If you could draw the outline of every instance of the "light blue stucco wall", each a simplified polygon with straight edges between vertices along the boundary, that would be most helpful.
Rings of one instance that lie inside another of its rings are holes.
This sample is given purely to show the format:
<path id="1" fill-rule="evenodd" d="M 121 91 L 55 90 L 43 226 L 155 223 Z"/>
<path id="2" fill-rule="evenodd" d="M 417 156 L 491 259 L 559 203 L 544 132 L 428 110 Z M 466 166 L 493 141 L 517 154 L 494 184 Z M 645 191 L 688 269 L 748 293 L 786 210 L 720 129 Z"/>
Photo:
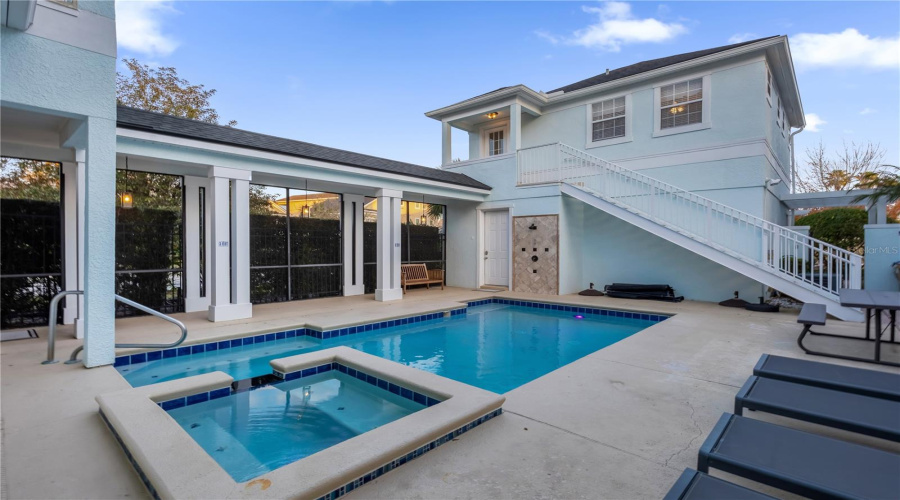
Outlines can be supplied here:
<path id="1" fill-rule="evenodd" d="M 114 359 L 114 326 L 115 142 L 115 57 L 3 27 L 0 31 L 0 73 L 3 79 L 0 89 L 0 100 L 3 106 L 70 119 L 59 147 L 84 151 L 84 172 L 86 181 L 85 212 L 85 260 L 84 273 L 85 291 L 83 320 L 85 333 L 85 366 L 95 366 L 112 363 Z M 112 19 L 116 15 L 113 1 L 83 1 L 79 8 Z M 75 33 L 80 18 L 73 18 Z"/>
<path id="2" fill-rule="evenodd" d="M 894 276 L 892 267 L 893 263 L 900 261 L 900 224 L 890 224 L 876 225 L 865 225 L 865 265 L 864 288 L 870 290 L 887 290 L 896 291 L 900 290 L 900 283 Z"/>

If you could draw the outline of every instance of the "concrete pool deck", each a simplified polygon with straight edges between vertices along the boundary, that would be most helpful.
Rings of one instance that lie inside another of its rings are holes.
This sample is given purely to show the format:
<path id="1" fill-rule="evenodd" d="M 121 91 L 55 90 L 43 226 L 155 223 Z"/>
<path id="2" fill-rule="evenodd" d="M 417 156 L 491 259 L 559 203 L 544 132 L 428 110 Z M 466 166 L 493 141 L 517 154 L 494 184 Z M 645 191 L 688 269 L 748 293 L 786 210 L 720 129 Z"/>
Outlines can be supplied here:
<path id="1" fill-rule="evenodd" d="M 505 394 L 504 414 L 356 491 L 345 498 L 661 498 L 685 467 L 695 467 L 698 447 L 723 411 L 731 411 L 735 394 L 763 352 L 900 373 L 900 369 L 807 356 L 796 346 L 796 312 L 765 314 L 691 301 L 676 304 L 571 295 L 559 297 L 450 288 L 442 290 L 412 290 L 398 303 L 377 303 L 369 296 L 326 299 L 254 306 L 254 319 L 213 325 L 200 313 L 177 315 L 187 323 L 191 342 L 283 328 L 299 324 L 344 324 L 441 310 L 464 301 L 494 296 L 672 314 L 676 316 Z M 131 387 L 111 366 L 87 370 L 78 365 L 40 365 L 46 354 L 45 328 L 40 339 L 7 342 L 1 346 L 3 498 L 146 498 L 147 492 L 99 416 L 94 396 Z M 117 320 L 118 341 L 167 341 L 178 336 L 175 330 L 155 319 L 146 317 Z M 752 416 L 897 451 L 895 444 L 769 416 Z M 813 337 L 810 346 L 870 354 L 872 343 Z M 60 328 L 56 359 L 64 359 L 79 343 L 68 328 Z M 862 335 L 862 325 L 834 321 L 822 330 Z M 900 359 L 897 344 L 883 347 L 885 359 Z"/>

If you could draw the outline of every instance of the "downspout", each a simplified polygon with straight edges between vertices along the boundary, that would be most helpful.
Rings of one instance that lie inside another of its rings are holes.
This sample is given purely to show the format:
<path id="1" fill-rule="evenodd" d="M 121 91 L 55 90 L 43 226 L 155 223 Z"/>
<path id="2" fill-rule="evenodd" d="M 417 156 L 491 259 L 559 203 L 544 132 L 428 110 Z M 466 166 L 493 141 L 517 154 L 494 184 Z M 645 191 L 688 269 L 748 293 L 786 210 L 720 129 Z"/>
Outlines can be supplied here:
<path id="1" fill-rule="evenodd" d="M 791 153 L 791 193 L 794 194 L 796 193 L 796 172 L 795 153 L 794 136 L 802 132 L 805 128 L 805 124 L 795 131 L 790 133 L 789 140 L 789 146 Z"/>

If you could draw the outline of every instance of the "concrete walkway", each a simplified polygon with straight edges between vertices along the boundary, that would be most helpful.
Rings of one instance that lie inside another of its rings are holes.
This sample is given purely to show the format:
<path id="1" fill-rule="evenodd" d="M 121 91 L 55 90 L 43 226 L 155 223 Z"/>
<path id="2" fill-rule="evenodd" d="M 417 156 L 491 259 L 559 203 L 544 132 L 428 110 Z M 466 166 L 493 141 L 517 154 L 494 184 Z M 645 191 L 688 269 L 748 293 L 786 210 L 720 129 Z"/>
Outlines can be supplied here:
<path id="1" fill-rule="evenodd" d="M 552 297 L 451 289 L 411 291 L 401 303 L 375 303 L 370 296 L 328 299 L 255 306 L 253 320 L 212 325 L 199 313 L 181 315 L 189 325 L 191 343 L 272 330 L 308 323 L 326 327 L 437 310 L 471 299 L 502 296 L 678 314 L 676 316 L 507 393 L 504 415 L 363 487 L 346 498 L 660 498 L 684 468 L 695 466 L 697 449 L 720 415 L 733 407 L 733 397 L 762 352 L 803 358 L 795 342 L 799 330 L 794 313 L 763 314 L 693 302 L 674 304 L 579 296 Z M 68 365 L 40 366 L 47 345 L 43 331 L 41 339 L 3 343 L 0 353 L 2 368 L 3 498 L 142 498 L 148 495 L 98 415 L 94 395 L 130 387 L 112 367 L 89 369 Z M 149 317 L 117 321 L 119 340 L 161 342 L 178 334 Z M 898 451 L 894 444 L 762 415 L 752 416 Z M 858 351 L 872 348 L 870 343 L 814 338 L 817 347 Z M 826 331 L 861 334 L 862 326 L 832 321 Z M 64 358 L 80 341 L 62 338 L 57 358 Z M 900 360 L 897 345 L 885 348 L 885 358 Z M 858 363 L 865 368 L 887 369 Z"/>

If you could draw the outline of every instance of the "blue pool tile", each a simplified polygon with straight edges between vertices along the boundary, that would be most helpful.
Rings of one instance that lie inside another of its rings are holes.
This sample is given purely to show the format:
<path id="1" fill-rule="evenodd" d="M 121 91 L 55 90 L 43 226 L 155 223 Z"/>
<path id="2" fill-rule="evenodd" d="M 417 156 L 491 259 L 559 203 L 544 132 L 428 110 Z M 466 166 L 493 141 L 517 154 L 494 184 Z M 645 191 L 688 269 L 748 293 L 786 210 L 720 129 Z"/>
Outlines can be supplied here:
<path id="1" fill-rule="evenodd" d="M 285 334 L 286 338 L 293 338 L 296 336 L 297 332 L 296 330 L 288 330 L 290 331 L 286 331 Z"/>
<path id="2" fill-rule="evenodd" d="M 411 390 L 403 387 L 401 387 L 400 390 L 400 395 L 405 398 L 408 399 L 412 399 L 413 395 Z"/>
<path id="3" fill-rule="evenodd" d="M 203 353 L 204 351 L 204 346 L 202 345 L 195 345 L 190 347 L 191 351 L 192 354 Z"/>
<path id="4" fill-rule="evenodd" d="M 162 352 L 160 351 L 153 351 L 146 353 L 147 355 L 147 361 L 153 361 L 158 360 L 162 358 Z"/>
<path id="5" fill-rule="evenodd" d="M 434 406 L 435 405 L 439 403 L 440 401 L 430 397 L 427 397 L 426 399 L 426 403 L 428 407 Z"/>
<path id="6" fill-rule="evenodd" d="M 265 334 L 265 341 L 267 341 L 267 342 L 276 340 L 276 335 L 275 333 Z"/>
<path id="7" fill-rule="evenodd" d="M 316 374 L 316 369 L 314 366 L 313 368 L 309 368 L 301 370 L 301 376 L 304 377 L 310 376 Z"/>
<path id="8" fill-rule="evenodd" d="M 355 378 L 358 371 L 352 368 L 348 367 L 346 373 L 350 376 Z"/>
<path id="9" fill-rule="evenodd" d="M 391 393 L 399 395 L 400 393 L 400 389 L 401 389 L 398 385 L 391 383 L 388 384 L 388 389 Z"/>
<path id="10" fill-rule="evenodd" d="M 220 341 L 222 342 L 218 342 L 218 349 L 226 349 L 232 346 L 230 341 Z"/>
<path id="11" fill-rule="evenodd" d="M 130 364 L 130 356 L 123 356 L 119 357 L 116 357 L 115 360 L 114 367 L 125 366 L 131 365 Z"/>
<path id="12" fill-rule="evenodd" d="M 131 364 L 142 363 L 146 361 L 146 353 L 141 353 L 137 354 L 134 354 L 130 356 L 130 362 Z"/>
<path id="13" fill-rule="evenodd" d="M 254 341 L 253 337 L 247 337 L 240 339 L 242 343 L 241 345 L 251 345 L 255 342 Z"/>
<path id="14" fill-rule="evenodd" d="M 339 335 L 341 336 L 345 336 L 349 334 L 350 333 L 350 329 L 348 328 L 343 328 L 339 330 Z"/>
<path id="15" fill-rule="evenodd" d="M 357 370 L 356 375 L 356 377 L 357 379 L 365 382 L 367 377 L 367 375 L 363 372 Z"/>
<path id="16" fill-rule="evenodd" d="M 381 389 L 387 390 L 388 389 L 388 385 L 389 383 L 385 380 L 381 379 L 377 379 L 377 386 Z"/>
<path id="17" fill-rule="evenodd" d="M 321 373 L 326 372 L 331 370 L 331 365 L 329 364 L 327 365 L 321 365 L 317 367 L 316 371 L 317 373 Z"/>
<path id="18" fill-rule="evenodd" d="M 365 381 L 370 384 L 372 385 L 376 385 L 377 380 L 376 379 L 374 376 L 370 375 L 366 375 L 366 377 Z"/>
<path id="19" fill-rule="evenodd" d="M 224 388 L 216 389 L 209 392 L 209 399 L 212 400 L 231 395 L 231 389 L 227 387 Z"/>
<path id="20" fill-rule="evenodd" d="M 266 341 L 266 335 L 258 335 L 253 337 L 253 342 L 256 343 L 261 343 Z"/>
<path id="21" fill-rule="evenodd" d="M 284 339 L 286 336 L 286 332 L 276 332 L 275 335 L 276 340 Z"/>
<path id="22" fill-rule="evenodd" d="M 414 391 L 413 396 L 413 400 L 418 403 L 423 405 L 427 405 L 427 400 L 426 396 L 420 393 Z"/>
<path id="23" fill-rule="evenodd" d="M 205 349 L 207 352 L 212 351 L 217 351 L 218 349 L 218 343 L 214 342 L 210 343 L 205 344 Z"/>
<path id="24" fill-rule="evenodd" d="M 348 369 L 345 365 L 339 364 L 338 363 L 337 368 L 341 373 L 348 373 Z"/>
<path id="25" fill-rule="evenodd" d="M 187 396 L 186 401 L 186 405 L 192 405 L 197 403 L 204 402 L 209 400 L 209 393 L 207 392 Z"/>
<path id="26" fill-rule="evenodd" d="M 181 397 L 183 398 L 179 398 L 163 402 L 161 405 L 163 409 L 167 411 L 185 406 L 185 398 Z"/>
<path id="27" fill-rule="evenodd" d="M 163 358 L 165 359 L 172 358 L 177 356 L 177 349 L 172 348 L 174 349 L 167 349 L 163 351 L 162 350 Z"/>

